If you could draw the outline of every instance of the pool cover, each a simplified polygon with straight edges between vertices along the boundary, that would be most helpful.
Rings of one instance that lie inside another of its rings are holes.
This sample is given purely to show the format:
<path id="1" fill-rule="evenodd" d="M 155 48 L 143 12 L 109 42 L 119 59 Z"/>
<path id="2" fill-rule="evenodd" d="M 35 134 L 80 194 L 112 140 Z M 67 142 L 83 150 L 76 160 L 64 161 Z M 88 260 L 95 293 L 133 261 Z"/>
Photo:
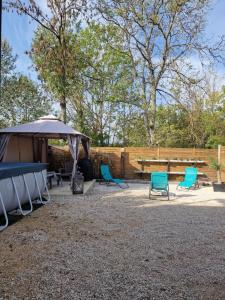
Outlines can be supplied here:
<path id="1" fill-rule="evenodd" d="M 38 172 L 39 172 L 47 168 L 47 164 L 43 163 L 0 163 L 0 180 L 3 179 L 17 176 L 22 175 L 27 173 Z"/>

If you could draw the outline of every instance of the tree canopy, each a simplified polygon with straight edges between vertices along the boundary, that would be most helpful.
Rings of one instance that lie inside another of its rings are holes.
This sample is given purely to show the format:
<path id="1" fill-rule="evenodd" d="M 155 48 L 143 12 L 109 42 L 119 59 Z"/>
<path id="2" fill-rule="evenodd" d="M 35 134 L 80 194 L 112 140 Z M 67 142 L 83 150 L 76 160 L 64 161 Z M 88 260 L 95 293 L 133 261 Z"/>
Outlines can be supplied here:
<path id="1" fill-rule="evenodd" d="M 219 144 L 225 144 L 225 88 L 215 84 L 213 66 L 215 62 L 224 63 L 224 37 L 220 37 L 215 44 L 205 39 L 204 32 L 207 13 L 212 4 L 211 0 L 157 0 L 149 1 L 145 0 L 123 1 L 110 0 L 84 1 L 47 1 L 49 13 L 45 15 L 37 0 L 29 0 L 26 4 L 20 0 L 6 1 L 8 9 L 16 9 L 18 13 L 27 15 L 38 24 L 31 47 L 28 51 L 41 81 L 45 87 L 47 95 L 28 79 L 17 75 L 12 76 L 16 57 L 12 56 L 10 49 L 6 51 L 3 68 L 4 78 L 13 77 L 5 86 L 5 94 L 15 86 L 16 101 L 11 95 L 5 96 L 6 103 L 13 101 L 21 108 L 8 110 L 6 119 L 23 122 L 42 112 L 32 110 L 32 103 L 42 103 L 41 107 L 49 104 L 48 95 L 60 104 L 61 119 L 74 125 L 78 129 L 91 137 L 94 145 L 146 146 L 195 147 L 214 147 Z M 192 62 L 197 59 L 202 63 L 202 69 L 195 67 Z M 28 93 L 23 97 L 23 88 Z"/>
<path id="2" fill-rule="evenodd" d="M 26 76 L 16 73 L 16 56 L 12 55 L 12 50 L 7 41 L 3 39 L 2 46 L 2 78 L 1 95 L 0 108 L 1 112 L 0 117 L 0 126 L 12 126 L 21 123 L 29 122 L 35 120 L 44 114 L 46 114 L 51 111 L 51 100 L 47 93 L 39 86 Z"/>

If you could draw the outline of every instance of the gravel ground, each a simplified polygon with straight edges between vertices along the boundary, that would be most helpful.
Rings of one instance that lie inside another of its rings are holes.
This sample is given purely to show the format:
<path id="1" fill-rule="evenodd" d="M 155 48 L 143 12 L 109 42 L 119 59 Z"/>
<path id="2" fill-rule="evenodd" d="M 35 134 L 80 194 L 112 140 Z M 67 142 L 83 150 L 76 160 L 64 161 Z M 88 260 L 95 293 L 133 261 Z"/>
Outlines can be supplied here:
<path id="1" fill-rule="evenodd" d="M 225 193 L 213 193 L 211 187 L 203 188 L 199 190 L 186 192 L 182 191 L 176 193 L 175 186 L 171 185 L 171 201 L 148 200 L 148 189 L 146 185 L 133 184 L 128 190 L 121 190 L 115 187 L 107 187 L 97 184 L 92 194 L 84 197 L 54 197 L 51 203 L 36 210 L 29 216 L 12 225 L 0 234 L 0 299 L 126 299 L 225 299 Z"/>

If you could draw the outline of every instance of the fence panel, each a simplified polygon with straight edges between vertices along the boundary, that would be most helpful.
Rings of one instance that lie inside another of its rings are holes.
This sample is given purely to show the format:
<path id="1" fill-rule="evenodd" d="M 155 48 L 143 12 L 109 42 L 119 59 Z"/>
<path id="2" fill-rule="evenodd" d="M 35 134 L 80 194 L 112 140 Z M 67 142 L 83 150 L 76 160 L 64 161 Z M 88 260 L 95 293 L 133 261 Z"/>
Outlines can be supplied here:
<path id="1" fill-rule="evenodd" d="M 197 166 L 198 170 L 206 175 L 211 180 L 216 180 L 216 171 L 210 168 L 210 162 L 211 158 L 217 159 L 217 149 L 168 148 L 152 147 L 153 148 L 145 147 L 128 147 L 124 148 L 116 147 L 91 147 L 91 155 L 96 177 L 99 177 L 99 167 L 102 162 L 110 165 L 113 177 L 123 177 L 130 179 L 140 178 L 140 174 L 137 173 L 142 170 L 142 164 L 139 160 L 172 160 L 168 168 L 168 162 L 146 162 L 144 165 L 144 171 L 148 172 L 153 171 L 168 171 L 176 173 L 183 172 L 187 166 L 191 166 L 193 164 L 185 162 L 185 160 L 198 160 L 206 162 L 204 163 L 198 163 Z M 53 161 L 56 165 L 60 165 L 59 161 L 62 160 L 68 159 L 70 156 L 68 147 L 52 147 L 52 154 L 54 157 Z M 221 162 L 225 165 L 225 147 L 221 147 Z M 184 176 L 177 174 L 171 175 L 171 179 L 179 180 Z M 222 173 L 223 180 L 225 181 L 225 169 Z M 144 174 L 142 178 L 148 178 L 149 174 Z M 174 162 L 175 159 L 178 162 Z"/>

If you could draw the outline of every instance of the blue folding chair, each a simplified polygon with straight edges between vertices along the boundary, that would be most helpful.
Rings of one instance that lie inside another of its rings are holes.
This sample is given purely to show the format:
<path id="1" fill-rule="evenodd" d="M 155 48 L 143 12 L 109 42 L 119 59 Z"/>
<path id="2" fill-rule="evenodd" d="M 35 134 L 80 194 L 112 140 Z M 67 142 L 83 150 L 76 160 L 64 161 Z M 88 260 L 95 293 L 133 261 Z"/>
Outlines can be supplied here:
<path id="1" fill-rule="evenodd" d="M 150 176 L 151 177 L 150 181 L 149 192 L 149 199 L 151 199 L 152 191 L 159 192 L 163 195 L 163 192 L 165 192 L 169 201 L 169 189 L 168 176 L 167 172 L 152 172 Z"/>
<path id="2" fill-rule="evenodd" d="M 125 181 L 121 179 L 117 179 L 113 178 L 110 172 L 109 167 L 108 165 L 102 164 L 100 167 L 102 178 L 103 176 L 104 181 L 108 184 L 112 183 L 111 182 L 116 184 L 121 188 L 127 188 L 129 187 L 127 183 L 123 182 Z"/>
<path id="3" fill-rule="evenodd" d="M 177 190 L 180 187 L 185 189 L 190 190 L 191 187 L 195 187 L 193 188 L 199 187 L 197 179 L 198 172 L 197 168 L 193 167 L 189 167 L 185 168 L 185 173 L 184 180 L 179 183 L 177 187 Z"/>

